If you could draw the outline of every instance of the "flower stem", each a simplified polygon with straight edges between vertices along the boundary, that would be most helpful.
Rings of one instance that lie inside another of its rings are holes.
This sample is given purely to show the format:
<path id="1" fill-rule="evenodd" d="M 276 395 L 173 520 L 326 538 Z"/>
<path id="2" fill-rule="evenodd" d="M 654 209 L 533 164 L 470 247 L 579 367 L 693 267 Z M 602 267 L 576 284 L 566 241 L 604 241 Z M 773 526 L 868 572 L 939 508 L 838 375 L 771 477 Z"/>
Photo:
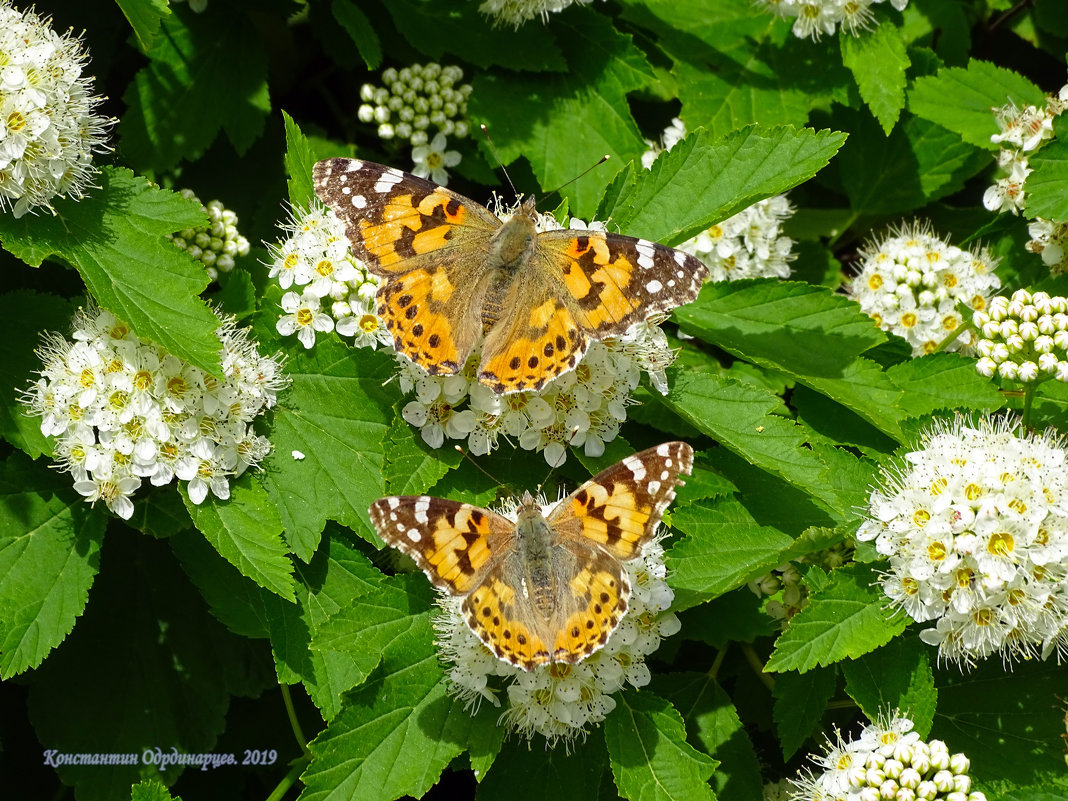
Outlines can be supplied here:
<path id="1" fill-rule="evenodd" d="M 306 745 L 307 741 L 304 735 L 296 715 L 288 685 L 283 683 L 279 685 L 284 703 L 293 733 L 302 752 L 306 758 L 310 758 L 310 753 Z"/>
<path id="2" fill-rule="evenodd" d="M 1023 430 L 1027 432 L 1032 432 L 1031 421 L 1031 412 L 1036 388 L 1034 384 L 1030 384 L 1025 387 L 1024 394 L 1024 405 L 1022 414 Z"/>
<path id="3" fill-rule="evenodd" d="M 281 801 L 287 792 L 310 762 L 310 756 L 303 756 L 294 761 L 290 769 L 274 789 L 268 797 L 266 801 Z"/>
<path id="4" fill-rule="evenodd" d="M 758 656 L 752 646 L 746 643 L 742 643 L 743 654 L 761 682 L 770 690 L 774 690 L 774 679 L 763 670 L 763 666 Z"/>

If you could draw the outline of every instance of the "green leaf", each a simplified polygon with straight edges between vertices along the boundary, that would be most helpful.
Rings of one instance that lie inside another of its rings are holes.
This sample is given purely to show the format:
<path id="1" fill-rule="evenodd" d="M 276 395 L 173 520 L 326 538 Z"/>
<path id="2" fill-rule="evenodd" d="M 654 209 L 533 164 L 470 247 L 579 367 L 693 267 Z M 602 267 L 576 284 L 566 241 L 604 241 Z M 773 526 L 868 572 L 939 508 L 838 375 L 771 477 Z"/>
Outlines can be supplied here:
<path id="1" fill-rule="evenodd" d="M 816 666 L 826 666 L 848 658 L 857 658 L 880 647 L 902 632 L 909 620 L 902 613 L 890 616 L 886 609 L 887 602 L 871 566 L 855 564 L 834 571 L 830 585 L 811 597 L 809 606 L 792 618 L 789 628 L 779 638 L 764 670 L 772 672 L 795 670 L 804 672 Z"/>
<path id="2" fill-rule="evenodd" d="M 129 108 L 118 125 L 124 157 L 141 170 L 169 171 L 183 160 L 196 160 L 209 148 L 222 129 L 237 152 L 242 155 L 262 133 L 270 105 L 267 78 L 267 63 L 262 36 L 232 34 L 251 25 L 249 19 L 222 4 L 208 15 L 182 11 L 162 21 L 162 32 L 149 52 L 150 63 L 137 73 L 123 96 Z"/>
<path id="3" fill-rule="evenodd" d="M 884 646 L 855 660 L 841 662 L 841 669 L 846 682 L 845 689 L 869 719 L 896 709 L 911 720 L 920 736 L 926 738 L 934 719 L 938 696 L 928 654 L 934 652 L 916 637 L 895 637 Z"/>
<path id="4" fill-rule="evenodd" d="M 742 584 L 753 576 L 758 575 L 782 563 L 780 553 L 794 542 L 790 537 L 773 527 L 758 525 L 735 500 L 725 499 L 711 502 L 702 501 L 672 511 L 672 526 L 689 536 L 673 540 L 667 555 L 670 583 L 676 594 L 673 609 L 685 609 L 718 596 Z"/>
<path id="5" fill-rule="evenodd" d="M 652 689 L 666 698 L 682 714 L 690 741 L 699 744 L 703 750 L 729 769 L 717 770 L 712 777 L 712 786 L 717 797 L 734 801 L 763 801 L 760 764 L 743 724 L 730 698 L 714 678 L 707 673 L 681 672 L 655 675 Z"/>
<path id="6" fill-rule="evenodd" d="M 909 360 L 893 366 L 887 372 L 887 377 L 903 391 L 898 404 L 904 414 L 913 417 L 920 417 L 940 409 L 972 409 L 982 411 L 994 411 L 1003 407 L 1006 403 L 1005 398 L 994 383 L 977 373 L 974 359 L 955 354 L 943 353 Z"/>
<path id="7" fill-rule="evenodd" d="M 647 691 L 638 692 L 628 689 L 616 695 L 617 705 L 604 722 L 604 734 L 615 783 L 621 797 L 633 801 L 692 801 L 715 798 L 707 782 L 718 763 L 688 744 L 682 718 L 669 702 Z"/>
<path id="8" fill-rule="evenodd" d="M 790 759 L 808 739 L 817 728 L 836 687 L 836 672 L 832 669 L 815 669 L 804 673 L 789 672 L 776 676 L 773 693 L 775 697 L 773 715 L 784 759 Z"/>
<path id="9" fill-rule="evenodd" d="M 263 587 L 290 601 L 294 596 L 293 567 L 283 540 L 281 519 L 262 486 L 249 475 L 230 482 L 231 497 L 223 502 L 211 494 L 199 505 L 191 502 L 183 484 L 182 495 L 186 507 L 195 525 L 218 552 L 244 575 Z"/>
<path id="10" fill-rule="evenodd" d="M 1043 145 L 1041 149 L 1029 158 L 1028 164 L 1033 171 L 1027 176 L 1025 213 L 1029 218 L 1040 217 L 1057 221 L 1068 221 L 1068 131 L 1059 119 L 1055 128 L 1057 138 Z"/>
<path id="11" fill-rule="evenodd" d="M 398 412 L 392 419 L 385 441 L 385 462 L 384 475 L 386 483 L 385 494 L 396 495 L 424 494 L 452 469 L 458 466 L 464 457 L 454 448 L 431 449 L 416 431 Z"/>
<path id="12" fill-rule="evenodd" d="M 145 179 L 133 175 L 129 170 L 105 167 L 97 179 L 101 186 L 84 200 L 55 202 L 55 216 L 26 216 L 17 221 L 10 215 L 0 215 L 0 241 L 5 249 L 32 266 L 39 266 L 45 258 L 54 256 L 75 266 L 95 300 L 133 328 L 139 337 L 154 341 L 178 357 L 206 371 L 218 371 L 221 345 L 214 332 L 220 322 L 197 296 L 209 282 L 202 266 L 169 242 L 163 235 L 206 223 L 199 204 L 175 193 L 151 187 Z"/>
<path id="13" fill-rule="evenodd" d="M 285 162 L 289 200 L 292 207 L 307 208 L 314 197 L 312 170 L 314 162 L 308 141 L 297 124 L 288 113 L 282 111 L 285 126 L 286 146 Z"/>
<path id="14" fill-rule="evenodd" d="M 365 14 L 351 0 L 333 0 L 331 10 L 335 19 L 350 36 L 366 66 L 370 70 L 376 70 L 382 63 L 382 48 L 376 32 Z"/>
<path id="15" fill-rule="evenodd" d="M 604 798 L 606 793 L 616 795 L 607 772 L 608 762 L 602 734 L 598 728 L 568 747 L 546 748 L 510 737 L 478 789 L 475 801 L 547 801 L 580 801 Z"/>
<path id="16" fill-rule="evenodd" d="M 959 190 L 967 179 L 989 165 L 989 156 L 963 141 L 952 132 L 923 119 L 910 115 L 886 137 L 873 119 L 858 112 L 842 111 L 836 119 L 855 134 L 845 147 L 835 165 L 854 212 L 860 214 L 894 214 L 913 210 Z"/>
<path id="17" fill-rule="evenodd" d="M 0 463 L 0 678 L 6 679 L 41 664 L 47 654 L 64 640 L 85 608 L 88 594 L 100 565 L 100 552 L 107 516 L 102 510 L 94 511 L 71 487 L 71 477 L 34 463 L 17 452 Z"/>
<path id="18" fill-rule="evenodd" d="M 613 159 L 570 184 L 567 191 L 573 214 L 591 216 L 612 173 L 640 156 L 646 146 L 629 110 L 627 94 L 649 83 L 654 78 L 641 50 L 633 44 L 631 37 L 617 31 L 608 17 L 588 9 L 576 9 L 569 15 L 581 25 L 556 27 L 558 37 L 570 56 L 568 72 L 536 75 L 495 71 L 476 76 L 468 110 L 473 121 L 486 123 L 502 162 L 507 164 L 525 155 L 542 189 L 554 189 L 582 174 L 607 154 Z M 582 130 L 581 138 L 574 135 L 575 130 Z"/>
<path id="19" fill-rule="evenodd" d="M 327 519 L 337 520 L 373 542 L 367 511 L 371 503 L 384 494 L 384 441 L 397 391 L 395 383 L 382 386 L 393 375 L 395 362 L 388 355 L 361 350 L 357 352 L 335 340 L 321 339 L 312 350 L 293 354 L 286 365 L 293 381 L 277 406 L 271 437 L 274 448 L 263 464 L 262 480 L 280 513 L 290 547 L 299 558 L 307 562 L 317 546 L 320 534 Z"/>
<path id="20" fill-rule="evenodd" d="M 138 45 L 143 52 L 147 53 L 151 48 L 159 31 L 162 20 L 171 14 L 168 4 L 168 0 L 116 0 L 117 4 L 133 29 Z"/>
<path id="21" fill-rule="evenodd" d="M 19 402 L 17 393 L 31 385 L 37 377 L 36 372 L 43 368 L 43 363 L 34 350 L 41 344 L 40 335 L 43 330 L 67 332 L 75 306 L 73 302 L 57 296 L 19 290 L 0 295 L 0 338 L 5 344 L 5 356 L 0 362 L 0 385 L 10 390 L 0 394 L 0 437 L 35 458 L 52 451 L 52 441 L 41 433 L 40 418 L 28 416 L 26 407 Z"/>
<path id="22" fill-rule="evenodd" d="M 937 674 L 939 710 L 930 735 L 945 741 L 952 752 L 963 751 L 971 761 L 970 775 L 978 782 L 1004 781 L 1019 785 L 1035 784 L 1049 789 L 1056 785 L 1063 791 L 1068 789 L 1065 772 L 1064 752 L 1065 716 L 1063 695 L 1068 677 L 1068 667 L 1053 660 L 1019 662 L 1007 671 L 999 659 L 992 659 L 963 675 L 954 669 Z"/>
<path id="23" fill-rule="evenodd" d="M 786 191 L 809 179 L 825 166 L 847 138 L 843 133 L 788 127 L 767 128 L 753 125 L 719 138 L 701 130 L 689 134 L 669 151 L 660 154 L 649 170 L 630 169 L 619 175 L 608 189 L 597 216 L 599 220 L 611 218 L 623 233 L 675 246 L 695 235 L 713 223 L 727 218 L 760 200 Z"/>
<path id="24" fill-rule="evenodd" d="M 131 801 L 181 801 L 181 796 L 172 796 L 165 786 L 158 780 L 153 779 L 143 781 L 131 787 Z"/>
<path id="25" fill-rule="evenodd" d="M 917 78 L 909 94 L 909 111 L 958 134 L 964 141 L 981 148 L 992 150 L 998 147 L 989 140 L 999 130 L 991 109 L 1013 102 L 1018 106 L 1044 103 L 1044 95 L 1039 88 L 1016 72 L 984 61 L 971 60 L 966 68 L 954 67 L 941 69 L 937 75 Z"/>
<path id="26" fill-rule="evenodd" d="M 911 64 L 900 29 L 891 24 L 881 24 L 872 30 L 866 31 L 857 36 L 839 36 L 843 62 L 852 72 L 863 99 L 887 135 L 892 130 L 905 104 L 906 71 Z"/>
<path id="27" fill-rule="evenodd" d="M 467 62 L 483 68 L 498 66 L 511 70 L 538 71 L 564 71 L 566 67 L 559 46 L 554 41 L 548 26 L 527 24 L 516 29 L 506 26 L 494 27 L 491 19 L 480 13 L 475 3 L 439 2 L 435 0 L 392 0 L 385 4 L 398 30 L 417 50 L 434 60 L 440 60 L 448 52 Z M 517 104 L 512 102 L 513 110 L 518 110 Z M 492 73 L 500 70 L 485 70 Z"/>
<path id="28" fill-rule="evenodd" d="M 842 505 L 843 499 L 833 485 L 830 466 L 811 447 L 812 441 L 822 439 L 806 427 L 776 415 L 782 400 L 766 390 L 711 374 L 694 372 L 676 372 L 671 379 L 672 390 L 663 402 L 701 431 L 761 469 L 812 495 L 832 514 L 841 515 L 846 507 Z"/>
<path id="29" fill-rule="evenodd" d="M 145 750 L 158 748 L 196 754 L 224 750 L 215 747 L 226 722 L 226 714 L 233 694 L 256 697 L 274 683 L 273 672 L 261 646 L 231 635 L 207 613 L 202 599 L 177 566 L 165 543 L 112 530 L 102 552 L 102 570 L 93 587 L 92 600 L 69 638 L 30 677 L 29 713 L 33 728 L 45 747 L 62 753 L 135 754 L 135 763 L 126 765 L 87 764 L 62 766 L 56 771 L 65 784 L 75 786 L 76 797 L 85 801 L 111 801 L 138 779 L 162 778 L 174 782 L 181 774 L 181 766 L 170 766 L 165 772 L 139 759 Z"/>

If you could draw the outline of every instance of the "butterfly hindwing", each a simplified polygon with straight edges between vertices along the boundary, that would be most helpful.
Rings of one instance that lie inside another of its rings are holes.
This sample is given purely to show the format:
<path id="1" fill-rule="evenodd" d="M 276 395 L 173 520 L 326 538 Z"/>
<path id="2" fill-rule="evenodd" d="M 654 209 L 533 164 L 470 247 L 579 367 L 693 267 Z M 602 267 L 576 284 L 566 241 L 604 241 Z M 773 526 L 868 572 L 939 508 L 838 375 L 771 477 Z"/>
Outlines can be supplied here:
<path id="1" fill-rule="evenodd" d="M 393 496 L 374 501 L 369 510 L 370 518 L 380 537 L 387 543 L 413 558 L 434 585 L 453 595 L 465 595 L 481 583 L 493 565 L 511 550 L 514 540 L 514 525 L 494 512 L 461 502 L 425 496 Z"/>
<path id="2" fill-rule="evenodd" d="M 610 467 L 581 486 L 554 509 L 548 521 L 560 534 L 576 540 L 595 543 L 621 561 L 635 558 L 652 535 L 664 512 L 675 496 L 675 489 L 692 470 L 693 450 L 688 444 L 676 441 L 664 443 L 633 455 Z"/>

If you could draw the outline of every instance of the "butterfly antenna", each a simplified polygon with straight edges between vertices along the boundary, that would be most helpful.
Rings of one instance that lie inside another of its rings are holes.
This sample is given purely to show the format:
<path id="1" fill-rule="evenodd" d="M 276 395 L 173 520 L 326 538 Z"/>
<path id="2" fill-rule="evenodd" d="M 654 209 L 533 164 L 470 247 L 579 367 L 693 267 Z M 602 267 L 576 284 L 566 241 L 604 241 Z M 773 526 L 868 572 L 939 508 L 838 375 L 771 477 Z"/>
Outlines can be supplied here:
<path id="1" fill-rule="evenodd" d="M 575 182 L 583 177 L 594 169 L 607 161 L 611 158 L 610 154 L 605 154 L 600 160 L 578 175 L 569 180 L 555 189 L 546 193 L 541 199 L 543 199 L 555 193 L 559 193 L 564 188 Z"/>
<path id="2" fill-rule="evenodd" d="M 503 482 L 491 474 L 473 459 L 468 452 L 463 449 L 460 445 L 454 445 L 454 448 L 477 469 L 490 479 L 496 486 L 500 487 L 504 486 Z"/>
<path id="3" fill-rule="evenodd" d="M 516 198 L 519 198 L 520 196 L 511 179 L 503 162 L 498 155 L 488 132 L 488 128 L 485 124 L 481 124 L 480 128 L 486 140 L 491 153 L 504 175 Z"/>

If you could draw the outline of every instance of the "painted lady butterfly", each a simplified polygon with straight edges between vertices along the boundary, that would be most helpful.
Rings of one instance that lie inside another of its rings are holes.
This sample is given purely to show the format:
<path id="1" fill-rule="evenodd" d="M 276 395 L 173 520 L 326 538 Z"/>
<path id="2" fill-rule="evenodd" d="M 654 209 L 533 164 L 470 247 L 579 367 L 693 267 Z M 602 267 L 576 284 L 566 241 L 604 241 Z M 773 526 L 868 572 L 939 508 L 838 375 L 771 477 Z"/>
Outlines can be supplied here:
<path id="1" fill-rule="evenodd" d="M 589 480 L 544 516 L 529 491 L 520 499 L 516 523 L 495 512 L 460 502 L 424 496 L 386 497 L 370 506 L 370 519 L 384 541 L 412 557 L 434 585 L 446 593 L 463 598 L 461 609 L 470 628 L 499 658 L 527 670 L 549 662 L 576 663 L 603 646 L 626 612 L 631 591 L 621 562 L 639 557 L 643 546 L 650 540 L 677 488 L 692 469 L 693 449 L 684 442 L 668 442 L 628 457 Z"/>
<path id="2" fill-rule="evenodd" d="M 482 341 L 478 380 L 499 394 L 541 388 L 551 379 L 574 368 L 592 340 L 621 334 L 634 324 L 695 299 L 708 272 L 704 264 L 688 254 L 645 240 L 591 230 L 537 230 L 532 198 L 523 203 L 521 211 L 504 223 L 479 203 L 412 175 L 377 163 L 335 157 L 314 165 L 314 190 L 345 224 L 354 254 L 383 280 L 377 296 L 378 312 L 394 339 L 395 348 L 432 374 L 457 374 Z"/>

